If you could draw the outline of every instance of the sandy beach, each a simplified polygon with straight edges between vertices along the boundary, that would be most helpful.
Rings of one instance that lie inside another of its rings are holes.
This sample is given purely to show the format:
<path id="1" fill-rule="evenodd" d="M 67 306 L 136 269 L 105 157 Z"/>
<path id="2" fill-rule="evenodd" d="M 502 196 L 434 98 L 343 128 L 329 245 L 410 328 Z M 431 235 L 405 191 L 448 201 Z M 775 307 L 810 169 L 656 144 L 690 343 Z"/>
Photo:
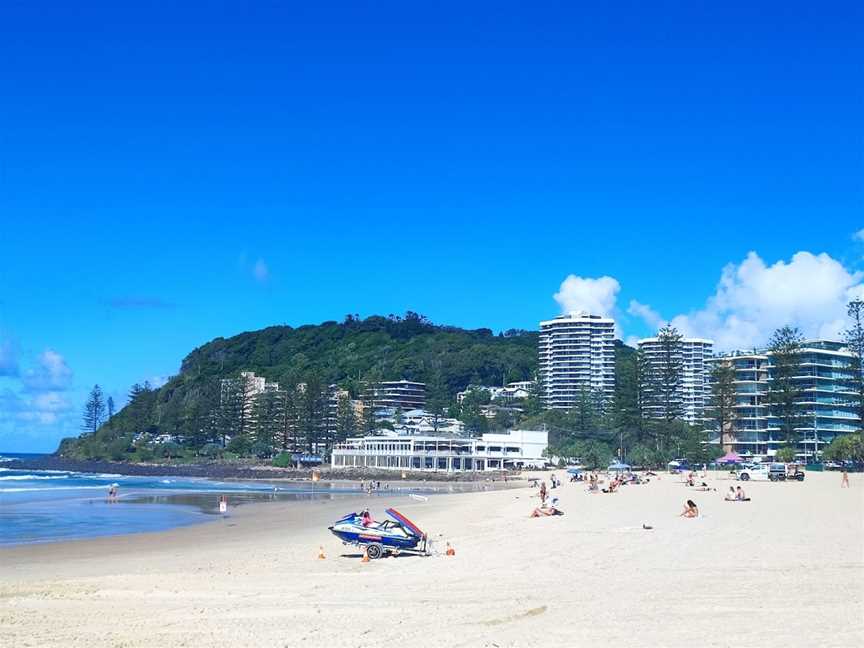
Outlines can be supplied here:
<path id="1" fill-rule="evenodd" d="M 423 503 L 404 496 L 367 498 L 361 501 L 256 504 L 232 509 L 229 518 L 173 531 L 0 550 L 0 644 L 7 646 L 160 646 L 549 646 L 626 645 L 649 646 L 851 646 L 864 644 L 864 475 L 851 475 L 852 488 L 842 490 L 838 473 L 808 473 L 805 483 L 748 483 L 749 504 L 722 501 L 730 480 L 709 474 L 708 482 L 717 492 L 692 492 L 675 476 L 665 474 L 644 486 L 627 486 L 614 495 L 587 495 L 582 483 L 565 483 L 556 491 L 566 516 L 534 519 L 527 516 L 537 503 L 536 491 L 529 488 L 436 496 Z M 395 506 L 425 529 L 442 550 L 446 540 L 456 549 L 456 556 L 400 557 L 362 563 L 354 550 L 344 546 L 325 529 L 339 515 L 367 503 L 379 518 L 387 505 Z M 677 517 L 686 498 L 695 499 L 703 514 L 698 520 Z M 322 545 L 327 559 L 317 559 Z"/>

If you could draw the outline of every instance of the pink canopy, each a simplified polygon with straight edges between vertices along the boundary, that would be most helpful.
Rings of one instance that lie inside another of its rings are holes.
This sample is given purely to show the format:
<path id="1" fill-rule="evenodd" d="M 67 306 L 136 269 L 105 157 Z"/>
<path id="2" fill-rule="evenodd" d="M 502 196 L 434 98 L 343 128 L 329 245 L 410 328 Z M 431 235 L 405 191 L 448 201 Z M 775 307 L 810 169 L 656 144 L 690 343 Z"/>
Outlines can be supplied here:
<path id="1" fill-rule="evenodd" d="M 722 457 L 717 460 L 717 463 L 741 463 L 741 456 L 731 450 L 730 452 L 728 452 Z"/>

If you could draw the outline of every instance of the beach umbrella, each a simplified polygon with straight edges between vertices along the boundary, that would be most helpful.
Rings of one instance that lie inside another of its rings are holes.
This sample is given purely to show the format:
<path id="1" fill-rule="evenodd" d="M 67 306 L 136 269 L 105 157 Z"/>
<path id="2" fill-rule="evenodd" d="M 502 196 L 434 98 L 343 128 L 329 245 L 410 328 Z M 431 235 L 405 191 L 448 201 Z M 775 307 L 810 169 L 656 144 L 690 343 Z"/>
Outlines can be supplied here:
<path id="1" fill-rule="evenodd" d="M 620 462 L 616 462 L 608 466 L 607 471 L 621 472 L 630 470 L 631 466 Z"/>
<path id="2" fill-rule="evenodd" d="M 741 462 L 741 457 L 736 453 L 731 451 L 716 461 L 719 464 L 732 464 Z"/>

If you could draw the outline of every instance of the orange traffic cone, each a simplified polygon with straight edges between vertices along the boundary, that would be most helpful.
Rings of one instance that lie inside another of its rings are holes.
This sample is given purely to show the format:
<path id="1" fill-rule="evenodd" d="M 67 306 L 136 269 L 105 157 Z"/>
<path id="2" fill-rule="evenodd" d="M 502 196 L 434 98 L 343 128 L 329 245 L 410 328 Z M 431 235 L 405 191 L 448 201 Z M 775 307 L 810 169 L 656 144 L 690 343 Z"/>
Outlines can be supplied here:
<path id="1" fill-rule="evenodd" d="M 369 562 L 368 549 L 364 548 L 363 558 L 362 556 L 361 562 L 365 563 Z"/>
<path id="2" fill-rule="evenodd" d="M 445 555 L 450 556 L 455 556 L 456 554 L 455 549 L 451 546 L 449 542 L 447 542 L 446 545 L 446 550 Z"/>
<path id="3" fill-rule="evenodd" d="M 322 560 L 326 558 L 325 551 L 324 553 L 323 546 L 319 546 L 319 550 L 318 559 L 320 559 Z"/>

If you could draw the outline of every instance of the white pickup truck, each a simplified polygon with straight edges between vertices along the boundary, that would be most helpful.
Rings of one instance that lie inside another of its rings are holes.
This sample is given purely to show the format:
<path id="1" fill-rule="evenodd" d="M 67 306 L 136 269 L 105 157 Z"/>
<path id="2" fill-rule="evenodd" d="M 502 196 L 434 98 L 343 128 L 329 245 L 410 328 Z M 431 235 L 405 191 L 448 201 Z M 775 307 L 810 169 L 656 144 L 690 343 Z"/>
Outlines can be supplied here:
<path id="1" fill-rule="evenodd" d="M 743 481 L 773 481 L 770 469 L 770 464 L 752 464 L 754 465 L 744 466 L 737 471 L 737 479 Z"/>
<path id="2" fill-rule="evenodd" d="M 737 473 L 737 479 L 744 481 L 781 481 L 792 480 L 803 481 L 804 477 L 804 472 L 795 467 L 793 469 L 787 468 L 786 464 L 780 463 L 763 463 L 742 467 Z"/>

